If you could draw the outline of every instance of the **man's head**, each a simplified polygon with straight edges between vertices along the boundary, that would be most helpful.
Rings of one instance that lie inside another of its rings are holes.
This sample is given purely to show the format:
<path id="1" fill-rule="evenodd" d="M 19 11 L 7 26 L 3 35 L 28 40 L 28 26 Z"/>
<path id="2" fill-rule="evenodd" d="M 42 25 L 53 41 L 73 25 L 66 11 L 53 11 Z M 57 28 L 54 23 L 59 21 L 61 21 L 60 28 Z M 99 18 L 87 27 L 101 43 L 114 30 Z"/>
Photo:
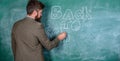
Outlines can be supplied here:
<path id="1" fill-rule="evenodd" d="M 28 15 L 36 19 L 40 18 L 42 15 L 42 10 L 44 7 L 44 5 L 40 2 L 36 0 L 30 0 L 28 3 L 26 8 L 27 14 Z"/>

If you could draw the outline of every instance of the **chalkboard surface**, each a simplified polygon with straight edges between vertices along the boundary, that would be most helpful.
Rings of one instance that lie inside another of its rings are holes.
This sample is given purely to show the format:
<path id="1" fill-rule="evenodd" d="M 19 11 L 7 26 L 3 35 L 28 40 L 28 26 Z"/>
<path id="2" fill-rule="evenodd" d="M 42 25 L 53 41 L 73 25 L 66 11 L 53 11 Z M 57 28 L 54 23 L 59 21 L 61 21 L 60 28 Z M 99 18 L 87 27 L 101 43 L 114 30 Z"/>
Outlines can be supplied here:
<path id="1" fill-rule="evenodd" d="M 45 5 L 46 6 L 44 10 L 43 11 L 43 16 L 41 20 L 45 28 L 45 30 L 47 34 L 50 39 L 57 35 L 61 32 L 65 31 L 68 35 L 66 39 L 60 43 L 58 47 L 53 49 L 50 51 L 45 51 L 44 53 L 46 61 L 120 61 L 120 0 L 41 0 Z M 0 0 L 0 61 L 13 61 L 13 56 L 11 46 L 11 30 L 14 23 L 20 19 L 24 18 L 26 15 L 25 6 L 26 8 L 27 0 Z"/>

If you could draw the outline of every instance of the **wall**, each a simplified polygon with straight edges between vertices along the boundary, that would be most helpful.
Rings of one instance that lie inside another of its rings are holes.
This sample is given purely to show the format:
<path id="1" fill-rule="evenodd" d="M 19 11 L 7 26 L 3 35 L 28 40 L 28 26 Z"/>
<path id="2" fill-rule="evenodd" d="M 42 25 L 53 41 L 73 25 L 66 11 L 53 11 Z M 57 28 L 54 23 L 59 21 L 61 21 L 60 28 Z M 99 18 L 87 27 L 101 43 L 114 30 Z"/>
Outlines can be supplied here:
<path id="1" fill-rule="evenodd" d="M 47 34 L 50 39 L 55 36 L 64 31 L 68 33 L 68 37 L 63 41 L 60 43 L 58 47 L 50 51 L 46 51 L 44 52 L 46 61 L 120 61 L 120 17 L 120 0 L 41 0 L 46 6 L 43 12 L 42 23 L 44 24 L 45 28 Z M 0 61 L 13 61 L 13 58 L 11 46 L 11 30 L 14 23 L 20 19 L 24 18 L 26 15 L 25 7 L 27 3 L 27 0 L 11 0 L 13 1 L 7 0 L 0 0 L 0 44 Z"/>

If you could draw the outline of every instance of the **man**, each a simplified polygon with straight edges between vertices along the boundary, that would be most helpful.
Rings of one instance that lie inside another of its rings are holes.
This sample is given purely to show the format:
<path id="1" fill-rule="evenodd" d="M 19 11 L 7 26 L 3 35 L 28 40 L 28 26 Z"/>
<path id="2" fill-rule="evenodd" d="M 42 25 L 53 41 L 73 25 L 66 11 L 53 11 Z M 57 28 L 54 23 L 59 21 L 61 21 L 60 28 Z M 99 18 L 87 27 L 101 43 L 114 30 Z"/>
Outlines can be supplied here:
<path id="1" fill-rule="evenodd" d="M 60 41 L 66 38 L 66 33 L 64 32 L 58 35 L 53 41 L 49 41 L 49 40 L 46 35 L 44 29 L 43 25 L 40 22 L 36 21 L 37 19 L 41 18 L 42 14 L 42 10 L 44 7 L 44 6 L 41 2 L 37 1 L 29 1 L 26 8 L 27 8 L 27 17 L 25 17 L 25 18 L 21 20 L 16 22 L 13 27 L 12 32 L 12 47 L 14 56 L 14 60 L 17 61 L 44 61 L 43 52 L 43 47 L 49 50 L 50 50 L 58 45 Z"/>

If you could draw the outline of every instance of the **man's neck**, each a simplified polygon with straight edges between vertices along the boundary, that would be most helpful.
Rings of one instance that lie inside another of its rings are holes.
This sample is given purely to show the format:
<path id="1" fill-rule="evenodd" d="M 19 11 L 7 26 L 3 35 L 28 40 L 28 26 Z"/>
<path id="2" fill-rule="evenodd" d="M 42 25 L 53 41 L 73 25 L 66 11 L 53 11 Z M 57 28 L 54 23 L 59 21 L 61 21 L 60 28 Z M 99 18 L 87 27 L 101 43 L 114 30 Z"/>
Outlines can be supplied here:
<path id="1" fill-rule="evenodd" d="M 34 19 L 35 19 L 33 16 L 27 15 L 27 17 Z"/>

